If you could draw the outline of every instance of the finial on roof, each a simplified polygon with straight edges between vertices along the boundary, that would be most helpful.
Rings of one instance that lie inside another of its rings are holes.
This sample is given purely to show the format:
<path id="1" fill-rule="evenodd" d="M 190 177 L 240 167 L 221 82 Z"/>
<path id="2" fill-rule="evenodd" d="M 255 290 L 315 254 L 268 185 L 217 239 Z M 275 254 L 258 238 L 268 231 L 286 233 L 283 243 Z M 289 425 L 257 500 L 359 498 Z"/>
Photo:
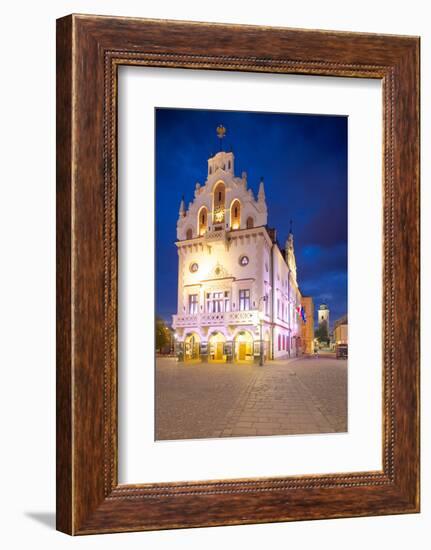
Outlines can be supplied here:
<path id="1" fill-rule="evenodd" d="M 217 128 L 216 130 L 218 138 L 222 139 L 225 137 L 226 133 L 226 129 L 221 123 Z"/>
<path id="2" fill-rule="evenodd" d="M 216 130 L 218 138 L 220 139 L 220 151 L 222 151 L 222 141 L 225 136 L 226 136 L 226 128 L 221 124 L 220 123 Z"/>

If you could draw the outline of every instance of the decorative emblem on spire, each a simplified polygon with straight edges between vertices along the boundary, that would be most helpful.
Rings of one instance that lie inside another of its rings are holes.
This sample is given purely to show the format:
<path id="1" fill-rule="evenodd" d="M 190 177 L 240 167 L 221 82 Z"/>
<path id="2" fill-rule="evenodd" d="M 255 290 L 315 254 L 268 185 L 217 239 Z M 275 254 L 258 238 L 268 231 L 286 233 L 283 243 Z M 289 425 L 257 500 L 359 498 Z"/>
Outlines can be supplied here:
<path id="1" fill-rule="evenodd" d="M 220 124 L 217 128 L 216 130 L 218 138 L 221 139 L 222 139 L 225 137 L 226 133 L 226 129 L 224 126 Z"/>

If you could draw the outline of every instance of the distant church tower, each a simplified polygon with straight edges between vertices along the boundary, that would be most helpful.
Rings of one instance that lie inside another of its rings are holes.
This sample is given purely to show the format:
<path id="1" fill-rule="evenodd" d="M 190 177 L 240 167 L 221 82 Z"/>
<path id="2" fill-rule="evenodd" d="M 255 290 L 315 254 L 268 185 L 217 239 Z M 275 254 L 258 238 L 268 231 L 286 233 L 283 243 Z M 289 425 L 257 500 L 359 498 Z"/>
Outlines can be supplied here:
<path id="1" fill-rule="evenodd" d="M 330 312 L 328 307 L 326 304 L 322 304 L 319 306 L 318 313 L 318 321 L 319 329 L 322 325 L 326 325 L 326 327 L 328 335 L 329 335 L 330 326 L 329 325 L 329 312 Z"/>

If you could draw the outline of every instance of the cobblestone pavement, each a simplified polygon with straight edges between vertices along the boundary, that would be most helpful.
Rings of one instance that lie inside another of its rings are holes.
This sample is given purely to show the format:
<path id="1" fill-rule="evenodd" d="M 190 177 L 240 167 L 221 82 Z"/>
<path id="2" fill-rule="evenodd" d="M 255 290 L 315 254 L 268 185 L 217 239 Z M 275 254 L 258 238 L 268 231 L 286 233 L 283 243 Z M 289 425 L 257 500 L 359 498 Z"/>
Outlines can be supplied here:
<path id="1" fill-rule="evenodd" d="M 260 435 L 278 435 L 341 432 L 347 431 L 347 362 L 328 355 L 320 358 L 313 357 L 269 362 L 263 367 L 244 364 L 179 364 L 173 359 L 157 359 L 156 374 L 156 440 L 187 439 Z"/>

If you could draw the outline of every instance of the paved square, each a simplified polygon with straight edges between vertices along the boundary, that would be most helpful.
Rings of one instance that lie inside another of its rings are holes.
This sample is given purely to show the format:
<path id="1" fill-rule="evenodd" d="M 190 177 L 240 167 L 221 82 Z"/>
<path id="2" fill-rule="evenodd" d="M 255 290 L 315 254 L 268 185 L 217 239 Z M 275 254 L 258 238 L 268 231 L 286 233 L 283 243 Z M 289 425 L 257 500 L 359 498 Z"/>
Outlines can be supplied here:
<path id="1" fill-rule="evenodd" d="M 248 364 L 190 363 L 181 364 L 170 358 L 158 358 L 156 364 L 156 440 L 252 436 L 347 432 L 347 361 L 328 356 L 312 357 L 269 362 L 263 367 Z"/>

